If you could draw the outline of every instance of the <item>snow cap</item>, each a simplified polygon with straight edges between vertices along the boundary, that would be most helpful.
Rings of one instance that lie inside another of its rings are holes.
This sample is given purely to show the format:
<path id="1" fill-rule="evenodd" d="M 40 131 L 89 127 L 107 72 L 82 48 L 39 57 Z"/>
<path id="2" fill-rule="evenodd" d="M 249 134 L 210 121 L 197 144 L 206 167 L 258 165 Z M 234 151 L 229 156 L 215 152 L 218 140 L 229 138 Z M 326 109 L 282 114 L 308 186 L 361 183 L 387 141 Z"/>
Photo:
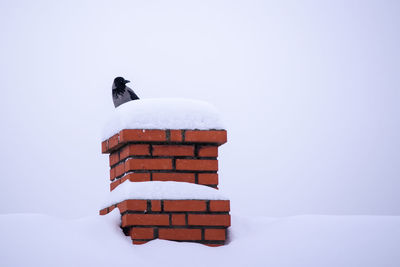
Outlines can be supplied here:
<path id="1" fill-rule="evenodd" d="M 189 129 L 198 130 L 225 129 L 219 113 L 215 107 L 207 102 L 196 100 L 177 98 L 160 98 L 158 99 L 143 99 L 130 101 L 116 108 L 103 129 L 102 137 L 102 141 L 106 140 L 123 129 Z"/>

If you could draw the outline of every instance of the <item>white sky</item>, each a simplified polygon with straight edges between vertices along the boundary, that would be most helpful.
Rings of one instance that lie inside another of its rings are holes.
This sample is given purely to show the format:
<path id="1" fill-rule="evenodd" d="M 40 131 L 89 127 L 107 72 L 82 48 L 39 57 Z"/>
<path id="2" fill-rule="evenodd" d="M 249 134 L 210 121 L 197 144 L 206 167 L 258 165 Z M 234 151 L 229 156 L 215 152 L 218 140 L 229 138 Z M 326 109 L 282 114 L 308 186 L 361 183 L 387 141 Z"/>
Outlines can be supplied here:
<path id="1" fill-rule="evenodd" d="M 232 199 L 232 210 L 274 216 L 315 213 L 320 214 L 400 214 L 399 196 L 400 182 L 400 51 L 400 5 L 398 1 L 145 1 L 6 1 L 0 1 L 0 75 L 1 93 L 0 114 L 2 149 L 0 168 L 2 185 L 0 191 L 0 213 L 19 212 L 41 212 L 67 217 L 77 217 L 97 211 L 109 189 L 107 156 L 100 154 L 100 133 L 105 119 L 112 110 L 111 85 L 113 78 L 120 75 L 132 81 L 135 92 L 142 98 L 167 97 L 184 97 L 208 101 L 218 107 L 226 120 L 229 142 L 220 149 L 220 185 Z"/>

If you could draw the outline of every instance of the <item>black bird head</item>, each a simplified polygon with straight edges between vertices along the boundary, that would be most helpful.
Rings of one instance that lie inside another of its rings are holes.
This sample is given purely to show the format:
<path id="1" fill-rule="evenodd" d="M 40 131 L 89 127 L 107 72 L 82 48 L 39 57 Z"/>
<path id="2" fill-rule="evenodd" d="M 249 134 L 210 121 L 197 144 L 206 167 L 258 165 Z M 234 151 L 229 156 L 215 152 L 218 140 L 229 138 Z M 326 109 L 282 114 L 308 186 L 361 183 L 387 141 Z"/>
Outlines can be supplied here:
<path id="1" fill-rule="evenodd" d="M 126 85 L 126 83 L 128 83 L 131 81 L 126 80 L 122 77 L 116 77 L 114 80 L 114 84 L 116 89 L 118 90 L 122 90 L 125 89 Z"/>

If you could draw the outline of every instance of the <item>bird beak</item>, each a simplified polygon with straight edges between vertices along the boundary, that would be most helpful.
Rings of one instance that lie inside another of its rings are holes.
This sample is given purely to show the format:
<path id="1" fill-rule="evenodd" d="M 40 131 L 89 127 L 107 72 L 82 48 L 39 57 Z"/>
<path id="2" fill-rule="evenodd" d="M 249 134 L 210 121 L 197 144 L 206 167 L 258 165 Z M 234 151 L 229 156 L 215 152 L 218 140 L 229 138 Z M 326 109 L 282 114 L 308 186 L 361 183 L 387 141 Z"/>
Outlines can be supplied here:
<path id="1" fill-rule="evenodd" d="M 127 83 L 131 83 L 130 82 L 129 80 L 125 80 L 125 84 Z"/>

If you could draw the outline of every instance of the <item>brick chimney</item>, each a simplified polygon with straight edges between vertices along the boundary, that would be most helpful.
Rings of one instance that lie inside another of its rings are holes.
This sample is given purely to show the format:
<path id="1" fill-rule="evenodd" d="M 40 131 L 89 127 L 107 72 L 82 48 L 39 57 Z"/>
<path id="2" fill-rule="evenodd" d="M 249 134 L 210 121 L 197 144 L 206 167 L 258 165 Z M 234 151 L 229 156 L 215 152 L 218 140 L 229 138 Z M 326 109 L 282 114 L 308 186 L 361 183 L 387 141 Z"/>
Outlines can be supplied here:
<path id="1" fill-rule="evenodd" d="M 135 182 L 169 181 L 197 184 L 201 188 L 206 186 L 218 190 L 218 147 L 227 142 L 227 134 L 225 130 L 158 130 L 136 129 L 124 129 L 117 134 L 102 142 L 102 153 L 109 154 L 110 170 L 110 192 L 126 183 Z M 130 198 L 102 209 L 99 214 L 104 215 L 117 207 L 121 215 L 121 227 L 126 235 L 130 235 L 134 244 L 141 244 L 157 238 L 178 241 L 196 242 L 212 246 L 224 245 L 227 235 L 227 229 L 230 225 L 230 200 L 198 199 L 193 198 L 183 199 L 135 199 L 135 195 Z"/>

